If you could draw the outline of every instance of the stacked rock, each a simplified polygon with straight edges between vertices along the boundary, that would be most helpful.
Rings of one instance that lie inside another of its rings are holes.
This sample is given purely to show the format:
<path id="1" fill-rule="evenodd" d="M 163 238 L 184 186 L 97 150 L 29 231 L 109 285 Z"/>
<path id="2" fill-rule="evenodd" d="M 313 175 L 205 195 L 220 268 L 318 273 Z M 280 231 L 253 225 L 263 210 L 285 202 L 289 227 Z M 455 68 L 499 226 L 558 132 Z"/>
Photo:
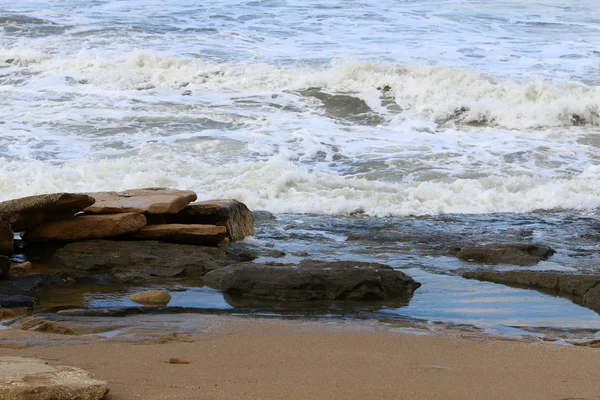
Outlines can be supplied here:
<path id="1" fill-rule="evenodd" d="M 235 200 L 218 200 L 193 203 L 197 198 L 195 192 L 164 188 L 130 189 L 122 192 L 104 192 L 73 194 L 63 193 L 32 196 L 0 203 L 0 254 L 10 254 L 13 250 L 13 232 L 19 232 L 27 243 L 56 242 L 69 242 L 92 239 L 115 238 L 142 240 L 147 239 L 207 246 L 225 245 L 254 234 L 254 219 L 249 209 L 243 204 Z"/>

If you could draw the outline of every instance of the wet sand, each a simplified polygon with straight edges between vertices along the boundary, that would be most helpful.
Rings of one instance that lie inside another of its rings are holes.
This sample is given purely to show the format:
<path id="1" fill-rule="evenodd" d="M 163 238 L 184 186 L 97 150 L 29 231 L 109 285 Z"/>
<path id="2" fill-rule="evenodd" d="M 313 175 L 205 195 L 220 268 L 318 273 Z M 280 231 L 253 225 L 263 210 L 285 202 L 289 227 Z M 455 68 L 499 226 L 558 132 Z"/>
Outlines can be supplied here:
<path id="1" fill-rule="evenodd" d="M 332 323 L 272 320 L 226 317 L 210 317 L 210 332 L 188 336 L 167 335 L 159 340 L 139 343 L 114 341 L 77 345 L 18 349 L 0 346 L 0 354 L 43 357 L 54 363 L 62 363 L 87 369 L 100 379 L 108 381 L 111 390 L 107 400 L 148 399 L 388 399 L 600 399 L 600 349 L 480 338 L 399 333 L 364 323 Z M 168 360 L 175 356 L 190 364 L 169 364 Z M 10 335 L 10 330 L 0 332 L 0 337 Z"/>

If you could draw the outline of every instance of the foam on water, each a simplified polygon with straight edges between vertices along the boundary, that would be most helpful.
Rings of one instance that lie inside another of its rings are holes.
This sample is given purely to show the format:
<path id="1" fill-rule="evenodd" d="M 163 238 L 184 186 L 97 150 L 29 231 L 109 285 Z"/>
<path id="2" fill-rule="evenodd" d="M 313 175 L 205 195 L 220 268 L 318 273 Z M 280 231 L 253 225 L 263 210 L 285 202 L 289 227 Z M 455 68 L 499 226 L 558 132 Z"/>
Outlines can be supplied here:
<path id="1" fill-rule="evenodd" d="M 111 190 L 145 186 L 169 186 L 196 190 L 201 198 L 235 197 L 253 207 L 279 212 L 339 214 L 364 213 L 373 216 L 451 213 L 521 212 L 543 209 L 586 209 L 598 207 L 600 190 L 598 183 L 600 107 L 599 22 L 594 1 L 586 0 L 566 9 L 559 0 L 539 3 L 505 0 L 484 4 L 454 0 L 362 3 L 309 1 L 241 2 L 229 1 L 206 4 L 185 0 L 172 4 L 156 1 L 0 2 L 0 200 L 53 191 Z"/>

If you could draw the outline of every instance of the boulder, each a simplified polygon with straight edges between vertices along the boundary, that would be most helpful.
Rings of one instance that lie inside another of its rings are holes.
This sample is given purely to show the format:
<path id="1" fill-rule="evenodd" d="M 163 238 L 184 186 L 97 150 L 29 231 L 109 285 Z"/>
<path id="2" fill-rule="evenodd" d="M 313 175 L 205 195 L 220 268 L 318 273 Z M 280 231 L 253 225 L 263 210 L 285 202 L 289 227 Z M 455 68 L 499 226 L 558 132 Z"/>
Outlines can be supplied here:
<path id="1" fill-rule="evenodd" d="M 165 216 L 167 223 L 186 224 L 205 224 L 223 226 L 227 227 L 228 237 L 233 241 L 238 241 L 244 239 L 245 237 L 254 235 L 254 216 L 244 204 L 235 200 L 210 200 L 212 201 L 197 202 L 189 205 L 175 215 L 169 215 Z"/>
<path id="2" fill-rule="evenodd" d="M 9 258 L 4 256 L 0 256 L 0 279 L 3 278 L 7 277 L 11 268 L 11 262 Z"/>
<path id="3" fill-rule="evenodd" d="M 224 226 L 209 225 L 185 224 L 162 224 L 160 225 L 148 225 L 133 234 L 133 237 L 137 239 L 150 239 L 159 240 L 177 243 L 183 243 L 210 246 L 215 246 L 221 242 L 227 237 L 227 228 Z"/>
<path id="4" fill-rule="evenodd" d="M 0 358 L 0 398 L 4 400 L 74 400 L 100 400 L 109 392 L 106 382 L 93 379 L 88 372 L 78 368 L 60 365 L 49 365 L 48 362 L 40 359 L 4 356 Z"/>
<path id="5" fill-rule="evenodd" d="M 76 213 L 81 211 L 94 203 L 94 199 L 84 194 L 60 193 L 54 193 L 21 198 L 0 203 L 0 219 L 8 220 L 11 223 L 13 231 L 19 232 L 28 230 L 48 220 L 60 219 L 73 217 Z"/>
<path id="6" fill-rule="evenodd" d="M 535 289 L 550 290 L 560 295 L 568 297 L 582 298 L 583 304 L 596 309 L 600 308 L 600 275 L 586 275 L 552 271 L 533 271 L 529 270 L 509 271 L 495 271 L 486 269 L 482 270 L 461 270 L 453 271 L 465 278 L 491 282 L 520 287 Z"/>
<path id="7" fill-rule="evenodd" d="M 174 214 L 179 212 L 191 202 L 197 199 L 195 192 L 164 188 L 147 188 L 145 189 L 134 189 L 121 192 L 105 192 L 87 193 L 96 201 L 93 205 L 85 209 L 85 213 L 96 214 L 106 214 L 131 212 L 153 214 Z"/>
<path id="8" fill-rule="evenodd" d="M 163 290 L 150 290 L 148 291 L 144 291 L 132 294 L 129 297 L 130 300 L 136 303 L 144 305 L 153 305 L 157 306 L 159 305 L 163 306 L 168 304 L 172 298 L 167 291 Z"/>
<path id="9" fill-rule="evenodd" d="M 485 245 L 459 245 L 451 247 L 451 253 L 462 260 L 486 264 L 510 264 L 522 266 L 529 266 L 537 264 L 539 261 L 548 259 L 551 255 L 555 254 L 555 250 L 547 246 L 532 244 L 487 244 Z"/>
<path id="10" fill-rule="evenodd" d="M 146 225 L 146 219 L 143 214 L 135 213 L 124 213 L 120 214 L 84 215 L 73 218 L 69 220 L 59 220 L 47 222 L 27 232 L 24 239 L 30 243 L 54 241 L 75 241 L 88 239 L 107 238 L 134 232 Z"/>
<path id="11" fill-rule="evenodd" d="M 7 255 L 12 253 L 14 248 L 14 234 L 12 230 L 11 226 L 9 222 L 4 220 L 0 216 L 0 254 L 7 254 Z"/>
<path id="12" fill-rule="evenodd" d="M 83 273 L 111 274 L 124 279 L 128 277 L 143 279 L 153 277 L 202 276 L 207 272 L 240 261 L 239 257 L 232 254 L 221 248 L 169 243 L 154 241 L 126 241 L 93 240 L 71 243 L 55 252 L 55 261 L 67 267 L 75 269 Z"/>
<path id="13" fill-rule="evenodd" d="M 373 263 L 353 262 L 335 262 L 311 261 L 295 266 L 272 266 L 261 264 L 235 265 L 207 273 L 203 279 L 205 284 L 230 295 L 280 301 L 341 300 L 385 300 L 410 296 L 421 285 L 407 275 L 386 265 Z"/>

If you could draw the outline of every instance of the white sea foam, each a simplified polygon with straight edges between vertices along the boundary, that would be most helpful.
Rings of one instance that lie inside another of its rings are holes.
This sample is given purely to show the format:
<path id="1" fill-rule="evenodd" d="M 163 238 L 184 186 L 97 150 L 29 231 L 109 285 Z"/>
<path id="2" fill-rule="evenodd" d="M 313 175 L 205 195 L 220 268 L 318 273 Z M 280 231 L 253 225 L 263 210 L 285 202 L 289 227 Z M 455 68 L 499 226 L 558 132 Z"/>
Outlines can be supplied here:
<path id="1" fill-rule="evenodd" d="M 525 212 L 543 209 L 588 209 L 600 206 L 600 168 L 594 167 L 571 179 L 543 179 L 532 177 L 491 176 L 477 179 L 457 179 L 446 182 L 391 183 L 341 176 L 325 172 L 308 170 L 277 156 L 266 161 L 232 164 L 218 167 L 208 163 L 134 157 L 127 159 L 71 162 L 54 166 L 39 162 L 29 163 L 26 169 L 18 162 L 3 162 L 0 166 L 5 173 L 0 179 L 0 190 L 4 199 L 45 192 L 70 191 L 118 190 L 127 188 L 168 186 L 196 190 L 200 199 L 221 198 L 236 198 L 246 203 L 253 209 L 267 209 L 273 212 L 286 213 L 348 214 L 361 213 L 373 216 L 393 216 L 447 213 Z"/>
<path id="2" fill-rule="evenodd" d="M 341 61 L 328 68 L 298 68 L 259 64 L 214 64 L 195 59 L 180 59 L 156 55 L 148 52 L 136 51 L 123 58 L 108 61 L 81 51 L 75 59 L 56 58 L 26 50 L 21 53 L 13 50 L 0 56 L 5 59 L 13 58 L 18 65 L 29 65 L 31 71 L 42 76 L 29 82 L 29 87 L 58 89 L 57 83 L 68 77 L 91 84 L 94 87 L 70 88 L 80 92 L 152 90 L 151 95 L 168 95 L 173 91 L 180 92 L 182 87 L 193 92 L 193 96 L 219 98 L 223 101 L 229 100 L 227 96 L 268 96 L 286 91 L 296 91 L 316 87 L 330 93 L 347 93 L 362 99 L 376 111 L 387 115 L 389 121 L 398 112 L 401 119 L 429 121 L 439 125 L 447 123 L 473 123 L 512 129 L 534 129 L 578 125 L 600 125 L 600 87 L 574 82 L 544 80 L 540 77 L 518 82 L 507 79 L 497 79 L 481 73 L 459 68 L 432 66 L 411 66 L 350 61 Z M 381 105 L 381 93 L 378 88 L 387 90 L 385 97 L 400 107 L 400 111 L 390 111 Z M 302 98 L 297 98 L 298 106 L 307 106 Z M 54 76 L 54 80 L 42 80 Z"/>

